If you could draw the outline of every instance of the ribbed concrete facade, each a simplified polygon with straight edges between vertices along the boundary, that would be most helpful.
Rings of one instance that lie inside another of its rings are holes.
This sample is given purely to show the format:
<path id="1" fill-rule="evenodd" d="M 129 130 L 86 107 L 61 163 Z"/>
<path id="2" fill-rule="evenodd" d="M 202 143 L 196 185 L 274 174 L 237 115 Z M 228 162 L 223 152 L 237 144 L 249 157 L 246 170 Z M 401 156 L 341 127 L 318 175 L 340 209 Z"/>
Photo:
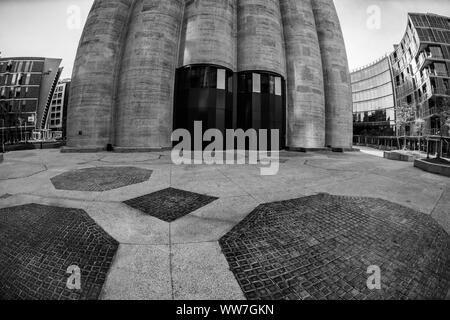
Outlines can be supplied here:
<path id="1" fill-rule="evenodd" d="M 276 0 L 238 0 L 238 71 L 261 70 L 273 72 L 282 75 L 284 78 L 286 74 L 286 60 L 283 35 L 283 28 L 280 10 L 280 1 Z"/>
<path id="2" fill-rule="evenodd" d="M 116 77 L 118 68 L 120 64 L 120 57 L 126 30 L 133 1 L 127 0 L 96 0 L 88 17 L 79 45 L 72 76 L 72 90 L 70 96 L 68 112 L 68 147 L 80 149 L 104 149 L 108 143 L 111 143 L 114 101 L 116 90 Z"/>
<path id="3" fill-rule="evenodd" d="M 333 1 L 329 0 L 311 0 L 316 23 L 317 32 L 319 40 L 323 66 L 326 108 L 326 146 L 337 148 L 352 148 L 353 127 L 352 112 L 348 105 L 352 105 L 351 83 L 348 62 L 343 36 L 338 16 Z"/>
<path id="4" fill-rule="evenodd" d="M 181 27 L 180 23 L 183 12 L 183 2 L 179 0 L 152 1 L 144 0 L 135 0 L 134 6 L 128 29 L 119 77 L 118 98 L 115 110 L 115 146 L 122 148 L 166 148 L 171 146 L 170 138 L 172 131 L 172 110 L 174 91 L 173 84 L 175 80 L 176 61 Z"/>
<path id="5" fill-rule="evenodd" d="M 310 0 L 285 0 L 280 2 L 283 21 L 287 63 L 287 90 L 288 112 L 287 118 L 289 135 L 287 145 L 292 148 L 303 148 L 310 149 L 323 148 L 325 144 L 325 103 L 323 73 L 320 49 L 316 29 L 315 20 Z"/>
<path id="6" fill-rule="evenodd" d="M 352 139 L 352 110 L 350 82 L 346 53 L 338 18 L 332 0 L 96 0 L 88 19 L 79 47 L 73 75 L 73 89 L 70 101 L 68 120 L 68 149 L 104 149 L 109 144 L 121 149 L 155 149 L 171 147 L 170 137 L 172 132 L 176 74 L 177 68 L 195 65 L 212 65 L 236 72 L 265 72 L 284 79 L 287 85 L 281 92 L 278 85 L 269 89 L 271 94 L 286 94 L 287 146 L 294 149 L 316 149 L 328 146 L 350 148 Z M 227 90 L 232 90 L 228 80 Z"/>
<path id="7" fill-rule="evenodd" d="M 194 64 L 213 64 L 225 67 L 236 72 L 237 64 L 237 37 L 236 39 L 237 0 L 198 0 L 196 1 L 187 1 L 185 9 L 181 39 L 179 67 Z"/>

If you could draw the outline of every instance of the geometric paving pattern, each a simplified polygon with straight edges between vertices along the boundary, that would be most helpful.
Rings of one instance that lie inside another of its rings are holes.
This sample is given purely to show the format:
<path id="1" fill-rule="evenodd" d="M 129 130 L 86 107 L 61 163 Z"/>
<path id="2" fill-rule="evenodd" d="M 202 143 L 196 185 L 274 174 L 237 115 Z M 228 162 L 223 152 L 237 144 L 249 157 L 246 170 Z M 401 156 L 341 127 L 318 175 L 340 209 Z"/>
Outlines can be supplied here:
<path id="1" fill-rule="evenodd" d="M 51 179 L 51 181 L 56 189 L 60 190 L 79 191 L 86 191 L 99 192 L 112 190 L 135 184 L 141 183 L 147 181 L 152 176 L 152 171 L 134 167 L 97 167 L 91 168 L 70 171 L 59 175 Z"/>
<path id="2" fill-rule="evenodd" d="M 203 207 L 218 199 L 218 198 L 209 196 L 186 191 L 172 188 L 168 188 L 163 190 L 159 191 L 133 199 L 124 202 L 125 204 L 146 214 L 152 216 L 169 223 L 174 221 Z"/>
<path id="3" fill-rule="evenodd" d="M 248 299 L 333 299 L 370 299 L 444 299 L 450 288 L 450 236 L 429 216 L 403 206 L 379 199 L 321 195 L 261 205 L 220 240 L 220 245 L 232 271 Z M 367 274 L 368 266 L 378 266 L 381 271 L 381 290 L 370 290 L 366 284 L 371 274 Z"/>
<path id="4" fill-rule="evenodd" d="M 46 206 L 35 204 L 29 204 L 21 206 L 0 209 L 0 300 L 87 300 L 98 299 L 111 264 L 119 244 L 93 221 L 84 210 Z M 71 290 L 66 286 L 71 275 L 66 273 L 70 266 L 78 266 L 81 271 L 81 290 Z"/>

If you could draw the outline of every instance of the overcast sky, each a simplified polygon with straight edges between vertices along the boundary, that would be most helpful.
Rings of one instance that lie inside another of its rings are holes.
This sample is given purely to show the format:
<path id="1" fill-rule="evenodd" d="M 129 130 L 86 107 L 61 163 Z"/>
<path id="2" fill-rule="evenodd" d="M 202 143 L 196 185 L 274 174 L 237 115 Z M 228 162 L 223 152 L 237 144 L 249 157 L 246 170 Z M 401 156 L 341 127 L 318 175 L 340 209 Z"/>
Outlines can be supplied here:
<path id="1" fill-rule="evenodd" d="M 12 56 L 29 56 L 58 57 L 63 58 L 63 65 L 65 69 L 63 77 L 70 77 L 78 43 L 86 17 L 94 0 L 0 0 L 0 49 L 3 57 Z M 351 69 L 367 64 L 392 50 L 393 44 L 400 41 L 406 29 L 407 12 L 430 12 L 450 16 L 450 0 L 334 0 L 339 14 L 344 34 Z"/>

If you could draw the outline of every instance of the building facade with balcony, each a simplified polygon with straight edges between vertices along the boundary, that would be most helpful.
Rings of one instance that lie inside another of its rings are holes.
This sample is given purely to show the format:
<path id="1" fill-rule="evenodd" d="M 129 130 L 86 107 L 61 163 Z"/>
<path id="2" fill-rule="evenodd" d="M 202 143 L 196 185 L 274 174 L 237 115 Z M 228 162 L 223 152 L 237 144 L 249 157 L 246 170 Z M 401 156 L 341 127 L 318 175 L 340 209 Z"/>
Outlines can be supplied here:
<path id="1" fill-rule="evenodd" d="M 16 58 L 0 58 L 0 127 L 2 139 L 4 143 L 13 143 L 24 142 L 33 138 L 37 132 L 46 130 L 46 124 L 51 100 L 62 70 L 60 66 L 62 59 L 28 57 Z"/>
<path id="2" fill-rule="evenodd" d="M 70 79 L 64 79 L 59 81 L 54 93 L 51 103 L 50 110 L 48 115 L 47 124 L 47 128 L 53 131 L 53 137 L 60 139 L 65 139 L 67 130 L 67 109 L 70 90 Z"/>
<path id="3" fill-rule="evenodd" d="M 430 136 L 450 136 L 448 127 L 441 127 L 438 115 L 440 104 L 450 104 L 450 18 L 433 14 L 426 14 L 410 13 L 408 17 L 408 23 L 406 33 L 400 44 L 395 46 L 395 50 L 391 56 L 391 61 L 396 92 L 396 103 L 398 107 L 408 106 L 414 111 L 415 115 L 406 127 L 406 131 L 399 134 L 414 137 L 423 135 Z"/>
<path id="4" fill-rule="evenodd" d="M 405 137 L 409 147 L 413 149 L 429 150 L 434 153 L 438 145 L 437 140 L 444 136 L 445 141 L 450 141 L 450 128 L 441 124 L 441 120 L 438 115 L 441 105 L 450 105 L 450 18 L 434 14 L 409 13 L 406 32 L 401 42 L 394 46 L 394 51 L 386 57 L 366 67 L 354 71 L 351 76 L 352 80 L 355 143 L 360 143 L 368 137 L 377 144 L 402 145 L 404 140 L 397 140 L 398 136 Z M 395 127 L 400 118 L 399 114 L 400 110 L 409 108 L 411 112 L 411 117 L 404 126 Z M 445 152 L 450 152 L 450 146 L 447 142 L 443 147 Z"/>

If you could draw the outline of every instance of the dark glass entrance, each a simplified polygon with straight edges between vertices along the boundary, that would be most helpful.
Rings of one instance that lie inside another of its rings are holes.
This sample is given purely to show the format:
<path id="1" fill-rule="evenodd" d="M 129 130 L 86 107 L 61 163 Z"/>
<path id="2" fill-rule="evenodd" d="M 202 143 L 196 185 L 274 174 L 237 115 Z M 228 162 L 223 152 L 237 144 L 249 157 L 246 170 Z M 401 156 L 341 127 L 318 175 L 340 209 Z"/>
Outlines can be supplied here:
<path id="1" fill-rule="evenodd" d="M 235 73 L 228 69 L 213 65 L 192 65 L 178 69 L 176 73 L 174 116 L 174 129 L 186 129 L 193 134 L 195 121 L 202 121 L 204 131 L 211 129 L 220 129 L 224 134 L 226 129 L 241 129 L 245 131 L 249 129 L 278 129 L 280 134 L 280 148 L 285 148 L 286 122 L 285 80 L 279 75 L 266 72 L 254 71 Z"/>
<path id="2" fill-rule="evenodd" d="M 220 129 L 223 133 L 226 129 L 233 128 L 233 72 L 229 70 L 217 66 L 201 65 L 194 65 L 178 69 L 176 75 L 176 92 L 174 112 L 174 125 L 175 129 L 186 129 L 193 133 L 195 121 L 202 121 L 204 131 L 211 129 Z"/>
<path id="3" fill-rule="evenodd" d="M 246 130 L 252 128 L 257 130 L 262 129 L 278 129 L 280 136 L 280 149 L 285 148 L 286 124 L 285 81 L 280 75 L 264 72 L 254 72 L 242 72 L 237 74 L 238 83 L 237 87 L 237 127 Z"/>

